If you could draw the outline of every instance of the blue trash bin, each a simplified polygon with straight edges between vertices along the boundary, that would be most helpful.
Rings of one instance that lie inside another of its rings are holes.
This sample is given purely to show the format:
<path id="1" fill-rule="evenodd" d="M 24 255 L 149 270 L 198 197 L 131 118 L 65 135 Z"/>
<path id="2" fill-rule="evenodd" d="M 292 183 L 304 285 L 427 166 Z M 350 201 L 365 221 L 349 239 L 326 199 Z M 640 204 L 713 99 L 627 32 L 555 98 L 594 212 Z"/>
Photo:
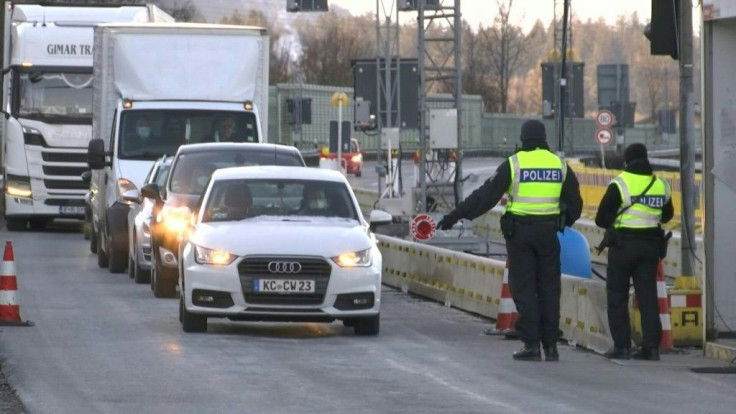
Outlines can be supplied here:
<path id="1" fill-rule="evenodd" d="M 563 274 L 585 278 L 592 279 L 592 268 L 589 244 L 586 238 L 578 231 L 570 227 L 566 227 L 564 233 L 559 232 L 557 233 L 561 248 L 560 256 L 561 262 L 561 269 Z"/>

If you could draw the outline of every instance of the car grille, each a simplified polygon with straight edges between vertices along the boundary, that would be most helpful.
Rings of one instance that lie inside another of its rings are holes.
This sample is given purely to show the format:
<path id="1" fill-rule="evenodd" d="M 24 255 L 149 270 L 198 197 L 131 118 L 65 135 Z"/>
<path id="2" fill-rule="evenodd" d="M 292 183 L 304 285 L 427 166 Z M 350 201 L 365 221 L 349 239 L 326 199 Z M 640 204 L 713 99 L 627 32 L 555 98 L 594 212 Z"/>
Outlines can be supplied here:
<path id="1" fill-rule="evenodd" d="M 317 258 L 293 257 L 249 257 L 241 261 L 238 265 L 238 269 L 241 285 L 245 299 L 248 304 L 277 305 L 317 305 L 323 302 L 331 274 L 331 265 L 323 259 Z M 287 294 L 275 293 L 253 292 L 253 280 L 258 278 L 298 280 L 315 280 L 315 293 L 301 293 Z M 292 261 L 299 262 L 302 267 L 301 272 L 294 274 L 283 274 L 271 273 L 268 269 L 268 264 L 273 261 Z"/>

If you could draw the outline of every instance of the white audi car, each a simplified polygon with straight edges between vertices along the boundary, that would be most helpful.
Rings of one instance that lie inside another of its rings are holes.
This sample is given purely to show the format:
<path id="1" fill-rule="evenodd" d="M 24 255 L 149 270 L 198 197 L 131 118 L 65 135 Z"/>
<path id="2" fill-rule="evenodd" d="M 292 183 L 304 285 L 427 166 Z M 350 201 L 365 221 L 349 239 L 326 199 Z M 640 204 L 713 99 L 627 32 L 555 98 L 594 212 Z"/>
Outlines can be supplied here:
<path id="1" fill-rule="evenodd" d="M 208 318 L 215 317 L 243 321 L 331 322 L 339 319 L 359 335 L 375 335 L 379 334 L 380 318 L 382 259 L 370 226 L 391 222 L 390 214 L 377 210 L 372 212 L 370 225 L 362 216 L 357 200 L 345 177 L 337 171 L 310 168 L 263 166 L 225 168 L 215 171 L 191 217 L 190 229 L 185 233 L 180 252 L 180 320 L 185 332 L 206 332 Z"/>

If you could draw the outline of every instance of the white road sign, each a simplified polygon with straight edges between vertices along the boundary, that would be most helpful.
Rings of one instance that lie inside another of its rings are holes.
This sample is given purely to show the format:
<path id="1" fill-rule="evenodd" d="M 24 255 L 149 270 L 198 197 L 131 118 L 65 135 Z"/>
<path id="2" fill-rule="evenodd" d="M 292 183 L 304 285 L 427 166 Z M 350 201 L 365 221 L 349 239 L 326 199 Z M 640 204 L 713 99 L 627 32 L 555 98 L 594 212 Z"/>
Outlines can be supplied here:
<path id="1" fill-rule="evenodd" d="M 596 131 L 596 140 L 602 145 L 607 145 L 611 143 L 613 139 L 613 135 L 611 130 L 606 128 L 601 128 Z"/>
<path id="2" fill-rule="evenodd" d="M 599 128 L 605 128 L 609 127 L 614 124 L 615 118 L 612 112 L 607 110 L 602 110 L 597 113 L 596 119 L 596 123 Z"/>

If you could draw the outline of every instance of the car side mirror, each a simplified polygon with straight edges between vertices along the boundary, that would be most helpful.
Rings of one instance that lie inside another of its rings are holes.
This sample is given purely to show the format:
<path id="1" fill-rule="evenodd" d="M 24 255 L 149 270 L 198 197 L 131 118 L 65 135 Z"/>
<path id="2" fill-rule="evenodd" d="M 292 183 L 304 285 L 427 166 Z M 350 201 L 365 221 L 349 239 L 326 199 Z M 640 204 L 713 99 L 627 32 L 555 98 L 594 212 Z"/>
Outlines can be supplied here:
<path id="1" fill-rule="evenodd" d="M 370 230 L 373 231 L 380 225 L 383 225 L 392 223 L 393 219 L 391 214 L 385 211 L 381 210 L 372 210 L 369 217 L 370 226 Z"/>
<path id="2" fill-rule="evenodd" d="M 121 197 L 126 201 L 132 202 L 138 204 L 142 201 L 141 199 L 141 195 L 137 189 L 133 188 L 124 192 Z"/>
<path id="3" fill-rule="evenodd" d="M 107 164 L 106 159 L 106 155 L 104 141 L 101 139 L 97 138 L 91 140 L 88 145 L 87 161 L 90 169 L 97 170 L 104 169 Z"/>
<path id="4" fill-rule="evenodd" d="M 155 183 L 150 183 L 145 185 L 141 188 L 140 193 L 143 197 L 152 199 L 158 203 L 162 201 L 160 193 L 160 187 Z"/>
<path id="5" fill-rule="evenodd" d="M 86 170 L 88 171 L 84 171 L 81 175 L 81 178 L 84 183 L 90 184 L 92 175 L 90 170 Z"/>

